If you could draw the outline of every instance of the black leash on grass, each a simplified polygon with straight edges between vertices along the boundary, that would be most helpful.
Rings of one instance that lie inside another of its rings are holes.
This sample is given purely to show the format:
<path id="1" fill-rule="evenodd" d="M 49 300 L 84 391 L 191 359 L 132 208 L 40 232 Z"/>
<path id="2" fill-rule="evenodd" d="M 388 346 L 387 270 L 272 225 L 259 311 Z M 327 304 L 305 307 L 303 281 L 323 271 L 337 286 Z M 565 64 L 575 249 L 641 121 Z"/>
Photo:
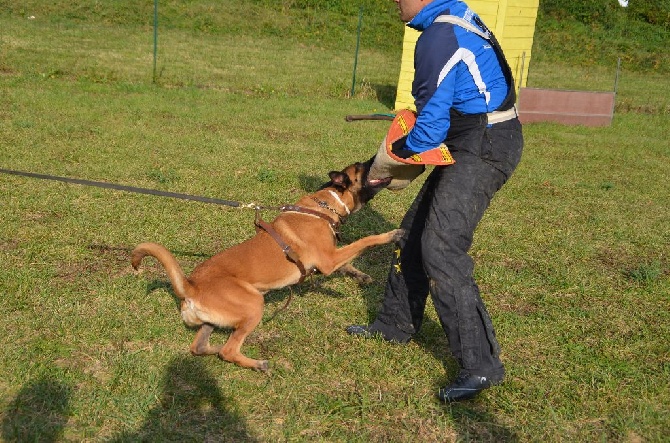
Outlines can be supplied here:
<path id="1" fill-rule="evenodd" d="M 80 179 L 51 175 L 4 169 L 0 169 L 0 173 L 11 175 L 61 182 L 121 191 L 135 193 L 180 199 L 227 206 L 238 208 L 246 208 L 258 210 L 263 209 L 280 209 L 280 207 L 269 207 L 259 206 L 253 203 L 244 204 L 237 201 L 232 201 L 200 196 L 178 193 L 145 188 L 122 185 L 111 183 Z"/>
<path id="2" fill-rule="evenodd" d="M 138 187 L 128 186 L 111 183 L 80 179 L 59 176 L 4 169 L 0 168 L 0 173 L 17 176 L 68 183 L 113 190 L 180 199 L 227 206 L 237 208 L 246 208 L 256 210 L 257 218 L 260 210 L 283 210 L 285 206 L 275 207 L 260 206 L 253 203 L 244 204 L 240 202 L 193 195 Z M 293 296 L 292 288 L 289 287 L 290 294 L 286 302 L 282 307 L 277 309 L 267 321 L 271 320 L 280 312 L 287 308 Z"/>

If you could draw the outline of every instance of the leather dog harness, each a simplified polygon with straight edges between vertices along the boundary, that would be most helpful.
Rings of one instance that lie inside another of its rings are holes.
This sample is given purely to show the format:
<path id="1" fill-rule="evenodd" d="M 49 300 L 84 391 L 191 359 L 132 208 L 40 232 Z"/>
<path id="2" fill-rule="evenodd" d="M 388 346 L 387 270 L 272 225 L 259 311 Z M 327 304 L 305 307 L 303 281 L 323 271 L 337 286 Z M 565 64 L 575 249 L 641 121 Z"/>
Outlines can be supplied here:
<path id="1" fill-rule="evenodd" d="M 301 274 L 298 284 L 303 282 L 307 276 L 315 273 L 315 268 L 306 269 L 296 252 L 285 242 L 274 228 L 260 217 L 260 212 L 256 211 L 255 225 L 257 229 L 261 229 L 269 234 L 281 248 L 288 260 L 296 264 Z M 329 206 L 327 202 L 319 200 L 313 197 L 319 206 L 328 209 L 337 216 L 336 220 L 318 211 L 305 207 L 294 205 L 284 205 L 278 209 L 283 212 L 295 212 L 318 217 L 328 222 L 335 238 L 339 239 L 339 228 L 345 217 Z"/>
<path id="2" fill-rule="evenodd" d="M 298 268 L 301 275 L 297 283 L 303 283 L 307 276 L 311 275 L 317 270 L 314 268 L 306 269 L 296 252 L 285 242 L 274 228 L 260 217 L 260 209 L 256 210 L 255 224 L 257 230 L 261 229 L 269 234 L 279 246 L 284 253 L 287 259 L 295 264 Z M 321 207 L 329 210 L 337 216 L 336 220 L 323 213 L 309 208 L 295 205 L 286 205 L 276 208 L 282 212 L 295 212 L 318 217 L 328 222 L 331 229 L 336 239 L 339 240 L 339 228 L 346 217 L 340 214 L 334 209 L 329 206 L 327 202 L 312 197 L 315 202 Z M 275 311 L 267 321 L 271 320 L 280 312 L 287 308 L 291 301 L 294 293 L 291 290 L 285 304 L 280 308 Z M 348 215 L 350 212 L 344 203 L 335 194 L 335 196 L 345 209 Z"/>

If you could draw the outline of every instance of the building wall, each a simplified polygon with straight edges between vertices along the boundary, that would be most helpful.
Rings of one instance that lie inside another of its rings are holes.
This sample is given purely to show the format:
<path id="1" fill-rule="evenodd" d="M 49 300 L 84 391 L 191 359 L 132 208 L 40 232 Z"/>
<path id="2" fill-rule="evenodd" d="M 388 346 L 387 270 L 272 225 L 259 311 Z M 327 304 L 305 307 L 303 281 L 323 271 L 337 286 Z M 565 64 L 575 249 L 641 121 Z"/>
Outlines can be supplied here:
<path id="1" fill-rule="evenodd" d="M 501 45 L 515 77 L 517 91 L 520 87 L 525 86 L 531 54 L 532 45 L 539 0 L 467 0 L 468 5 L 479 15 L 487 26 L 493 31 Z M 414 109 L 413 100 L 411 93 L 411 84 L 413 77 L 413 67 L 414 47 L 420 32 L 406 27 L 404 36 L 401 66 L 395 105 L 395 109 Z"/>

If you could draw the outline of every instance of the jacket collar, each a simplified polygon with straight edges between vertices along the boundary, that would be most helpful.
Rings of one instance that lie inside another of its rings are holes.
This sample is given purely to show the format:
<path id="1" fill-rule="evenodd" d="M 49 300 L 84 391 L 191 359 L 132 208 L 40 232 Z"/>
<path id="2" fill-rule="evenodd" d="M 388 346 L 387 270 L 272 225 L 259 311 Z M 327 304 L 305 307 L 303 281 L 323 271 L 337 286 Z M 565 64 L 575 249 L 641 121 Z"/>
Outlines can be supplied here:
<path id="1" fill-rule="evenodd" d="M 422 31 L 432 24 L 436 17 L 441 14 L 446 10 L 449 9 L 453 15 L 460 15 L 455 10 L 467 10 L 467 6 L 460 0 L 435 0 L 426 6 L 406 25 L 421 32 Z M 461 4 L 460 7 L 456 5 Z"/>

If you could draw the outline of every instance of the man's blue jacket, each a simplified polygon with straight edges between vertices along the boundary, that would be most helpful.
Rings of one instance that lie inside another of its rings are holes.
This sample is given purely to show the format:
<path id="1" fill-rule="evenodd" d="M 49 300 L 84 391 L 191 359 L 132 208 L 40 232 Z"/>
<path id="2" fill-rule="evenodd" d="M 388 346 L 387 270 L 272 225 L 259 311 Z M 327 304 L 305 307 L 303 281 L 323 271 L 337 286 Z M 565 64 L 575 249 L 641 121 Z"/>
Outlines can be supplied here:
<path id="1" fill-rule="evenodd" d="M 415 73 L 412 90 L 417 112 L 417 122 L 407 137 L 404 148 L 419 153 L 437 147 L 447 139 L 451 123 L 450 112 L 452 108 L 464 114 L 480 114 L 496 111 L 507 97 L 509 90 L 513 85 L 508 84 L 495 51 L 489 41 L 459 26 L 449 23 L 433 22 L 440 15 L 452 15 L 465 19 L 478 27 L 473 20 L 476 15 L 464 2 L 456 0 L 434 0 L 422 9 L 407 25 L 422 32 L 416 44 L 414 61 Z"/>

